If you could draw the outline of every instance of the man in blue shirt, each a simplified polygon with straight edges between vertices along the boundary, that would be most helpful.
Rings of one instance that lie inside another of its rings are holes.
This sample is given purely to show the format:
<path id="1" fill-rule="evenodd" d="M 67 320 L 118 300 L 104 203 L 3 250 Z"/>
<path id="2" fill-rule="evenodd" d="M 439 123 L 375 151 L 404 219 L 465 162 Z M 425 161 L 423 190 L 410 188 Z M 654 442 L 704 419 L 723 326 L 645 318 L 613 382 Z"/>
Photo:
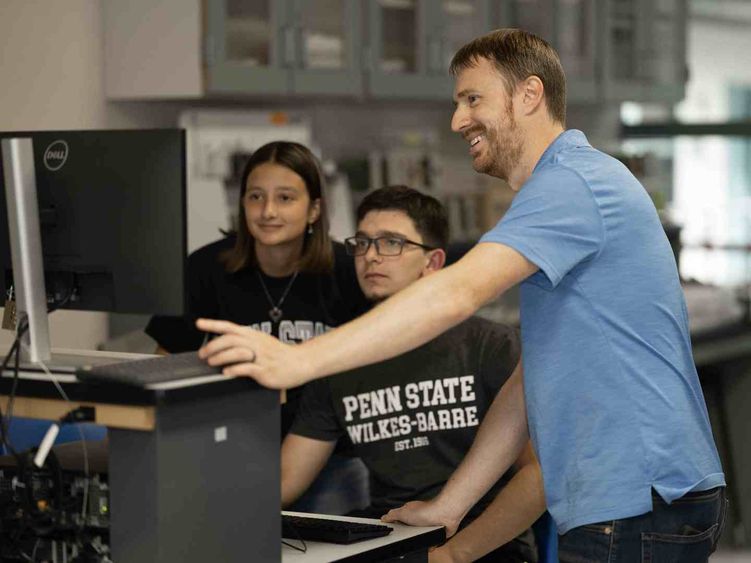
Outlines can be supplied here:
<path id="1" fill-rule="evenodd" d="M 558 526 L 560 561 L 705 561 L 715 546 L 725 518 L 724 479 L 691 353 L 686 309 L 671 249 L 646 191 L 618 161 L 592 148 L 581 131 L 565 130 L 565 78 L 556 52 L 540 38 L 519 30 L 500 30 L 470 42 L 457 53 L 450 68 L 456 79 L 452 128 L 466 139 L 475 170 L 505 179 L 518 194 L 506 216 L 460 262 L 414 284 L 357 320 L 294 349 L 226 322 L 198 321 L 202 329 L 223 334 L 200 352 L 213 364 L 230 364 L 225 373 L 251 376 L 264 385 L 282 388 L 399 354 L 436 336 L 512 286 L 521 282 L 521 315 L 524 368 L 507 381 L 487 415 L 470 452 L 440 494 L 428 503 L 410 503 L 385 517 L 414 524 L 441 522 L 452 532 L 467 510 L 513 462 L 529 435 L 542 467 L 547 506 Z"/>

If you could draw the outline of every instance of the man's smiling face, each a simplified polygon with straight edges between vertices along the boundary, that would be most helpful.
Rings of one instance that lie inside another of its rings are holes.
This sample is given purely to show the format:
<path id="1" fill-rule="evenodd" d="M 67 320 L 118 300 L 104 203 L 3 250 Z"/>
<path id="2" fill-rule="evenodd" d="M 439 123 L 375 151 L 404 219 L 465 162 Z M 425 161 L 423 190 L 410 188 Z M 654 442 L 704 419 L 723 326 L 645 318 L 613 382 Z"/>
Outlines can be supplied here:
<path id="1" fill-rule="evenodd" d="M 519 163 L 523 148 L 523 137 L 514 116 L 514 102 L 507 89 L 506 83 L 493 63 L 481 57 L 475 65 L 460 70 L 456 78 L 454 99 L 456 106 L 451 125 L 452 130 L 462 135 L 470 146 L 469 152 L 473 159 L 473 168 L 477 171 L 507 180 Z"/>

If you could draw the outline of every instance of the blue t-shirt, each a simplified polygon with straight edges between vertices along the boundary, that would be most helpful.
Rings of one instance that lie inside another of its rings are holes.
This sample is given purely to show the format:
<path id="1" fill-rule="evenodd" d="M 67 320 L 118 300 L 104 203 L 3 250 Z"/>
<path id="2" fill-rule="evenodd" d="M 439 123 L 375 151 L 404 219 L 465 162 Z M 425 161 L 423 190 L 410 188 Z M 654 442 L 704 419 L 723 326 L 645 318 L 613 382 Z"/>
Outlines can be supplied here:
<path id="1" fill-rule="evenodd" d="M 540 268 L 521 284 L 521 318 L 525 391 L 530 433 L 542 467 L 547 505 L 561 533 L 584 524 L 634 516 L 652 511 L 651 491 L 652 487 L 669 503 L 687 493 L 725 484 L 691 350 L 687 312 L 672 252 L 652 202 L 643 187 L 620 162 L 592 148 L 581 131 L 571 130 L 562 133 L 546 150 L 504 218 L 479 241 L 507 244 Z"/>

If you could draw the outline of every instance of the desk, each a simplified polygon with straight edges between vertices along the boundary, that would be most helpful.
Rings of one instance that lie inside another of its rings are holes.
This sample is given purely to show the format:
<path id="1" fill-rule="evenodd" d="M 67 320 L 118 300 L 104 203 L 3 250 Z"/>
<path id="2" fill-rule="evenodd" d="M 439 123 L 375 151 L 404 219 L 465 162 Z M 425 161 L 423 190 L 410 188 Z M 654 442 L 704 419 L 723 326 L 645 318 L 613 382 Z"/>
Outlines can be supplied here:
<path id="1" fill-rule="evenodd" d="M 439 526 L 423 527 L 413 527 L 400 524 L 387 524 L 395 529 L 387 536 L 346 545 L 306 541 L 307 551 L 303 553 L 288 546 L 282 545 L 282 563 L 289 563 L 368 562 L 381 561 L 399 561 L 403 563 L 427 562 L 428 548 L 445 540 L 444 528 Z M 292 512 L 283 512 L 285 514 L 368 523 L 383 524 L 379 520 Z M 293 540 L 284 540 L 296 545 L 300 543 Z"/>
<path id="2" fill-rule="evenodd" d="M 215 376 L 201 380 L 141 389 L 107 385 L 80 384 L 70 373 L 55 376 L 73 403 L 73 407 L 61 400 L 56 388 L 43 373 L 23 372 L 19 380 L 15 411 L 19 415 L 56 419 L 78 404 L 94 406 L 97 421 L 109 426 L 109 471 L 112 559 L 118 563 L 220 561 L 225 562 L 274 561 L 279 559 L 281 525 L 278 517 L 280 504 L 279 461 L 279 393 L 260 387 L 249 379 L 234 379 Z M 8 396 L 12 379 L 4 374 L 0 379 L 0 396 Z"/>

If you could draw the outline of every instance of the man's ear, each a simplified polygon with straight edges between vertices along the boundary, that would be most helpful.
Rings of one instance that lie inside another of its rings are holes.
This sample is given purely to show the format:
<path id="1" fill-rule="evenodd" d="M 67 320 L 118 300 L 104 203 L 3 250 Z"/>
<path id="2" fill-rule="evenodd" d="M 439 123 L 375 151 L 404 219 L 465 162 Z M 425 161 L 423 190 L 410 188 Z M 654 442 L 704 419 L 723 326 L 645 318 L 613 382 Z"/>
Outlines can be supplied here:
<path id="1" fill-rule="evenodd" d="M 528 115 L 534 113 L 544 102 L 544 86 L 540 78 L 534 74 L 519 83 L 518 88 L 524 113 Z"/>
<path id="2" fill-rule="evenodd" d="M 426 275 L 442 269 L 445 264 L 446 260 L 446 252 L 442 249 L 437 249 L 429 251 L 428 261 L 423 270 L 423 275 Z"/>

